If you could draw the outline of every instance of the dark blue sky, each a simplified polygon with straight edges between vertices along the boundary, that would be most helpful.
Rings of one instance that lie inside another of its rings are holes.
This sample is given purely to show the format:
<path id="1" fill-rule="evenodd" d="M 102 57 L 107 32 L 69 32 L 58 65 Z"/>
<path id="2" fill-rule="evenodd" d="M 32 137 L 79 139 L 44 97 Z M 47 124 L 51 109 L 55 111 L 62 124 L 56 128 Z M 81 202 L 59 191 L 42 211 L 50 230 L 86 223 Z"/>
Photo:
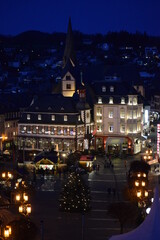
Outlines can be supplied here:
<path id="1" fill-rule="evenodd" d="M 84 33 L 106 33 L 109 31 L 115 31 L 126 30 L 130 32 L 138 31 L 142 32 L 146 31 L 150 35 L 160 35 L 160 0 L 0 0 L 0 34 L 9 34 L 14 35 L 27 30 L 39 30 L 45 32 L 66 32 L 69 16 L 71 16 L 73 30 L 78 30 Z"/>

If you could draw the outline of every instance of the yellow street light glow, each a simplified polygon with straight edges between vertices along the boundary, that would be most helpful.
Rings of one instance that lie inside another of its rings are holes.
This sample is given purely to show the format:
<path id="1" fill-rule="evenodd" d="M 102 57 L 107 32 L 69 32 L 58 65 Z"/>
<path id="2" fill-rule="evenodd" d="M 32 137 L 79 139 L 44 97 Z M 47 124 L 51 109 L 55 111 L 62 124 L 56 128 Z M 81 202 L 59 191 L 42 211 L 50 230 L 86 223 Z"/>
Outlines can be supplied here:
<path id="1" fill-rule="evenodd" d="M 148 150 L 146 150 L 147 155 L 148 154 Z"/>
<path id="2" fill-rule="evenodd" d="M 31 213 L 31 205 L 28 205 L 26 209 L 28 215 L 29 214 Z"/>
<path id="3" fill-rule="evenodd" d="M 23 205 L 19 206 L 19 212 L 22 213 L 23 211 L 23 206 L 21 206 Z"/>
<path id="4" fill-rule="evenodd" d="M 148 191 L 145 191 L 145 197 L 148 197 Z"/>
<path id="5" fill-rule="evenodd" d="M 146 177 L 146 175 L 147 174 L 143 173 L 143 177 Z"/>
<path id="6" fill-rule="evenodd" d="M 5 178 L 6 176 L 6 174 L 4 173 L 2 173 L 2 178 Z"/>
<path id="7" fill-rule="evenodd" d="M 12 231 L 11 226 L 6 226 L 6 227 L 9 231 L 9 235 L 11 235 Z"/>
<path id="8" fill-rule="evenodd" d="M 142 181 L 142 186 L 145 186 L 146 185 L 144 181 Z"/>
<path id="9" fill-rule="evenodd" d="M 9 230 L 10 229 L 6 228 L 4 230 L 4 237 L 7 238 L 9 237 Z"/>
<path id="10" fill-rule="evenodd" d="M 24 192 L 23 197 L 24 201 L 28 201 L 28 194 L 27 196 Z"/>
<path id="11" fill-rule="evenodd" d="M 135 186 L 139 186 L 139 182 L 137 181 L 135 181 Z"/>
<path id="12" fill-rule="evenodd" d="M 12 174 L 9 172 L 8 173 L 8 177 L 11 178 L 12 178 Z"/>
<path id="13" fill-rule="evenodd" d="M 16 201 L 20 201 L 21 198 L 19 193 L 18 195 L 17 193 L 16 197 Z"/>
<path id="14" fill-rule="evenodd" d="M 141 174 L 139 173 L 138 172 L 137 177 L 141 177 Z"/>
<path id="15" fill-rule="evenodd" d="M 138 198 L 141 197 L 141 191 L 137 191 L 137 196 Z"/>

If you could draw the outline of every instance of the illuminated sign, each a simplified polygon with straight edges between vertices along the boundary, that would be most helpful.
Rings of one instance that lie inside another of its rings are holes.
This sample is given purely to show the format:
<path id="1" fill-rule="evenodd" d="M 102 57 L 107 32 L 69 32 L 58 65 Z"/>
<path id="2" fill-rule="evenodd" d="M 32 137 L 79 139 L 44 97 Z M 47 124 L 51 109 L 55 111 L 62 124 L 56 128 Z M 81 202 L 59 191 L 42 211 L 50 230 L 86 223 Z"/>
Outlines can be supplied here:
<path id="1" fill-rule="evenodd" d="M 160 145 L 160 124 L 157 124 L 157 153 L 159 157 L 159 155 L 160 151 L 159 153 Z"/>

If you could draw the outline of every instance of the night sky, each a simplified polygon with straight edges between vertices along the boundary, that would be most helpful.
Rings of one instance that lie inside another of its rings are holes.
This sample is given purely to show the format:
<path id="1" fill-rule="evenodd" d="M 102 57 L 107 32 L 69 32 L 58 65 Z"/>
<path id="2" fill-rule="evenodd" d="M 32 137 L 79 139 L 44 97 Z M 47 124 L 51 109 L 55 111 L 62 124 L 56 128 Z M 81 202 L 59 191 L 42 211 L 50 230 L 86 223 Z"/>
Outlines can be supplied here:
<path id="1" fill-rule="evenodd" d="M 137 31 L 142 32 L 146 31 L 150 35 L 160 35 L 160 0 L 0 0 L 0 34 L 13 35 L 29 30 L 39 30 L 43 32 L 66 32 L 69 16 L 71 16 L 73 30 L 78 30 L 84 33 L 101 33 L 105 34 L 109 31 L 115 31 L 126 30 L 133 33 Z"/>

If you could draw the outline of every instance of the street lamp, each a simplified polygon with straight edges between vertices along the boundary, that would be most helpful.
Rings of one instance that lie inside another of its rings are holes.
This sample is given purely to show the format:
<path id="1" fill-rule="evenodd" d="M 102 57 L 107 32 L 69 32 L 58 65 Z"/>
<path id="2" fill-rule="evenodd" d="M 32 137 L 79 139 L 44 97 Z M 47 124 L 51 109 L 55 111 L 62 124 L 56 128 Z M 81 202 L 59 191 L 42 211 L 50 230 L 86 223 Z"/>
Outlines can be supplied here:
<path id="1" fill-rule="evenodd" d="M 25 181 L 20 181 L 22 182 L 18 182 L 15 184 L 15 188 L 20 191 L 16 194 L 15 199 L 19 204 L 19 208 L 18 209 L 19 213 L 23 214 L 23 215 L 27 216 L 31 213 L 32 209 L 31 208 L 31 204 L 29 204 L 27 203 L 29 199 L 29 198 L 26 192 L 25 191 L 27 186 L 25 185 Z"/>
<path id="2" fill-rule="evenodd" d="M 19 208 L 19 213 L 26 215 L 24 216 L 31 214 L 32 209 L 31 208 L 31 204 L 22 204 L 24 205 L 20 205 Z"/>
<path id="3" fill-rule="evenodd" d="M 3 228 L 1 225 L 0 232 L 0 239 L 3 239 L 4 240 L 9 238 L 12 232 L 11 226 L 8 225 Z"/>
<path id="4" fill-rule="evenodd" d="M 12 179 L 13 177 L 12 173 L 10 172 L 3 172 L 2 174 L 2 178 L 6 180 Z"/>

